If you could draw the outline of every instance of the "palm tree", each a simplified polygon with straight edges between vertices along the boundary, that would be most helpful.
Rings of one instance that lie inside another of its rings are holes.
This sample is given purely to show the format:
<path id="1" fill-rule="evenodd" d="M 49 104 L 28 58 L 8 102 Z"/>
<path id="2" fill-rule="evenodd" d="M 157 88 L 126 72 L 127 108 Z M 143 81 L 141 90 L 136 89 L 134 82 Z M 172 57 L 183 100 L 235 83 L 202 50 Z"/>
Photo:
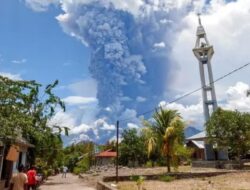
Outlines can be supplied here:
<path id="1" fill-rule="evenodd" d="M 167 110 L 160 107 L 160 109 L 155 112 L 153 116 L 153 122 L 145 121 L 144 120 L 144 124 L 146 127 L 144 130 L 146 135 L 148 152 L 149 157 L 151 153 L 157 149 L 160 150 L 161 154 L 166 158 L 167 168 L 168 168 L 168 172 L 171 172 L 171 167 L 170 169 L 171 164 L 175 166 L 177 166 L 178 163 L 179 153 L 180 148 L 183 147 L 184 137 L 184 123 L 181 118 L 179 113 L 175 110 Z"/>

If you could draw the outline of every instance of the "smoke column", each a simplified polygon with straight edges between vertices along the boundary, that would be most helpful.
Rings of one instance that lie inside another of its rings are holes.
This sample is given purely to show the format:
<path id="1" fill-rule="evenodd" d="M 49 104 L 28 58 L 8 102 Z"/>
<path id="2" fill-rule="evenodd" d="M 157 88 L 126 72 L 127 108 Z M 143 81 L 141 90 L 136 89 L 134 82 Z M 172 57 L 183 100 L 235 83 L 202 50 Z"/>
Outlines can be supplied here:
<path id="1" fill-rule="evenodd" d="M 169 76 L 169 72 L 174 68 L 169 59 L 168 54 L 171 49 L 171 33 L 174 27 L 174 20 L 180 16 L 173 14 L 176 9 L 165 11 L 166 7 L 158 10 L 152 11 L 152 4 L 146 4 L 140 7 L 139 14 L 135 16 L 129 12 L 120 9 L 116 9 L 112 3 L 100 3 L 88 1 L 90 3 L 67 3 L 62 9 L 66 12 L 57 17 L 65 32 L 79 39 L 91 49 L 91 61 L 89 68 L 93 78 L 97 81 L 98 87 L 97 97 L 101 108 L 108 108 L 117 113 L 121 113 L 126 108 L 134 109 L 139 111 L 149 109 L 155 106 L 164 97 Z"/>

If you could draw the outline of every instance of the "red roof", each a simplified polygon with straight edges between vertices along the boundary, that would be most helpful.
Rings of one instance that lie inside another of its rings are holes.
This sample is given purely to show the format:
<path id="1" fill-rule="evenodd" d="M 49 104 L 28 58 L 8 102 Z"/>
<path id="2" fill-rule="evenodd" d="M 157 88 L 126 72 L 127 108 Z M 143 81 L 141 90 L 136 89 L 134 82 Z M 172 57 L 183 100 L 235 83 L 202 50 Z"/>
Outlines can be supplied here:
<path id="1" fill-rule="evenodd" d="M 103 151 L 97 154 L 96 153 L 96 157 L 116 157 L 117 155 L 117 154 L 114 150 L 113 152 L 110 148 L 110 150 Z"/>

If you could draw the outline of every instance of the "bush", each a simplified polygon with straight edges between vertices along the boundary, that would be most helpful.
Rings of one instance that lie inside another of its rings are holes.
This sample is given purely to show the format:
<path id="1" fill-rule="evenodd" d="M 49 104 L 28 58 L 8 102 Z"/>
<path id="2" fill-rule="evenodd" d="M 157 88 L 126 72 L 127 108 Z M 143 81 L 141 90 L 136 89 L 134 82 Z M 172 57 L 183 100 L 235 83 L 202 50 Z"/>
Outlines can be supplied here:
<path id="1" fill-rule="evenodd" d="M 174 176 L 170 176 L 166 175 L 167 176 L 160 176 L 159 179 L 160 181 L 169 182 L 170 182 L 176 179 Z"/>
<path id="2" fill-rule="evenodd" d="M 77 175 L 78 175 L 82 172 L 81 168 L 77 167 L 76 166 L 73 170 L 73 173 Z"/>
<path id="3" fill-rule="evenodd" d="M 130 180 L 135 181 L 137 181 L 139 178 L 140 177 L 136 175 L 132 175 L 131 177 L 130 175 Z"/>
<path id="4" fill-rule="evenodd" d="M 43 170 L 43 174 L 45 179 L 49 178 L 48 177 L 48 170 Z"/>
<path id="5" fill-rule="evenodd" d="M 47 175 L 50 176 L 53 174 L 53 169 L 48 169 L 47 172 L 48 172 Z"/>
<path id="6" fill-rule="evenodd" d="M 145 165 L 145 167 L 153 167 L 153 165 L 152 161 L 147 161 Z"/>

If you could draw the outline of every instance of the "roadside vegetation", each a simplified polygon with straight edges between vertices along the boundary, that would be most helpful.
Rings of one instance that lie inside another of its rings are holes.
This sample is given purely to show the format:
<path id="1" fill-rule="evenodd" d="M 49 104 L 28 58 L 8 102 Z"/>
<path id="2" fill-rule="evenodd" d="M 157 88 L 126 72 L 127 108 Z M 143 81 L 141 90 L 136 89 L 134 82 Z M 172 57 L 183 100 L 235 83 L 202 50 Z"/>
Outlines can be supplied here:
<path id="1" fill-rule="evenodd" d="M 52 169 L 59 167 L 62 163 L 61 154 L 63 147 L 63 143 L 61 139 L 61 133 L 65 132 L 66 136 L 68 132 L 68 127 L 58 126 L 50 126 L 49 121 L 54 115 L 56 110 L 61 110 L 65 111 L 65 106 L 61 99 L 53 93 L 53 89 L 58 85 L 58 81 L 55 82 L 44 87 L 35 81 L 19 81 L 0 76 L 0 124 L 1 128 L 0 133 L 0 140 L 8 146 L 23 138 L 35 146 L 29 150 L 29 155 L 28 160 L 31 165 L 36 164 L 45 175 L 48 175 Z"/>
<path id="2" fill-rule="evenodd" d="M 140 130 L 133 129 L 125 130 L 122 134 L 122 140 L 120 144 L 120 164 L 130 166 L 146 166 L 150 167 L 159 166 L 167 166 L 169 172 L 171 172 L 171 165 L 177 170 L 179 164 L 185 161 L 189 161 L 192 151 L 184 146 L 185 139 L 184 138 L 184 130 L 185 124 L 180 115 L 176 110 L 169 110 L 161 108 L 155 111 L 151 120 L 144 120 L 143 123 L 144 127 Z"/>
<path id="3" fill-rule="evenodd" d="M 228 149 L 230 158 L 240 161 L 242 158 L 246 158 L 247 155 L 250 155 L 250 114 L 238 111 L 224 110 L 222 108 L 218 108 L 212 115 L 208 122 L 206 124 L 206 129 L 211 143 L 217 146 L 217 149 Z"/>

